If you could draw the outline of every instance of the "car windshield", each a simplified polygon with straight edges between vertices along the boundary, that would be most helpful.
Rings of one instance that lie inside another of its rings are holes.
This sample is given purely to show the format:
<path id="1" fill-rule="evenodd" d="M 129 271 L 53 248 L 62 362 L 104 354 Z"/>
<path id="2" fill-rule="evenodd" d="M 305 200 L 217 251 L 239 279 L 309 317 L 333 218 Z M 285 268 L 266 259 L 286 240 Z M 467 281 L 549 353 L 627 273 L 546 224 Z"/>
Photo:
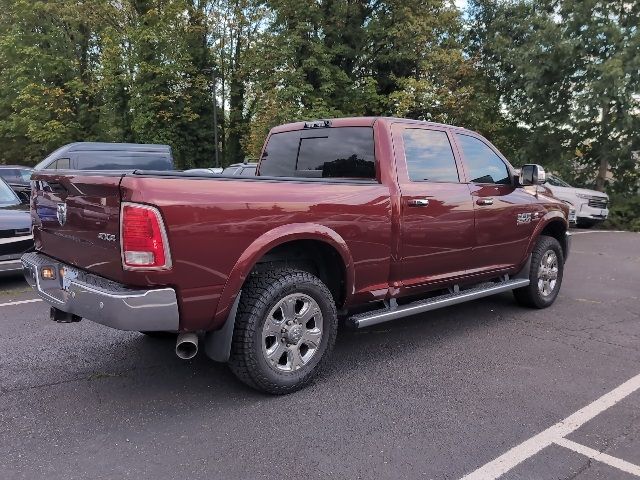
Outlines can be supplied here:
<path id="1" fill-rule="evenodd" d="M 7 206 L 16 205 L 20 203 L 20 201 L 16 194 L 13 191 L 7 184 L 4 180 L 0 179 L 0 206 Z"/>
<path id="2" fill-rule="evenodd" d="M 548 183 L 554 186 L 567 187 L 571 187 L 571 185 L 570 185 L 558 177 L 554 175 L 550 175 L 548 179 Z"/>
<path id="3" fill-rule="evenodd" d="M 32 171 L 29 169 L 19 169 L 19 175 L 21 179 L 25 182 L 30 182 Z"/>

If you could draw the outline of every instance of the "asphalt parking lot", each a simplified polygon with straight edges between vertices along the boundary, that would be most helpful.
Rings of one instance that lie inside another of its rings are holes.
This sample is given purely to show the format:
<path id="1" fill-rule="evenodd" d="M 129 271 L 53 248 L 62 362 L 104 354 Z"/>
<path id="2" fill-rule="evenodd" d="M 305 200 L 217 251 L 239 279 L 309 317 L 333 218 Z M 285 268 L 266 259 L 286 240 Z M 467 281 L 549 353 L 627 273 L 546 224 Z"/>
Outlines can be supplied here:
<path id="1" fill-rule="evenodd" d="M 173 353 L 174 341 L 112 330 L 86 321 L 69 325 L 51 323 L 44 302 L 27 302 L 35 297 L 19 277 L 0 278 L 0 478 L 5 479 L 112 479 L 116 478 L 193 479 L 415 479 L 500 478 L 513 479 L 640 479 L 640 234 L 588 232 L 576 234 L 559 299 L 552 308 L 540 311 L 522 309 L 506 294 L 359 331 L 341 330 L 330 367 L 309 389 L 284 397 L 264 396 L 239 384 L 225 366 L 213 363 L 201 354 L 192 361 L 182 362 Z"/>

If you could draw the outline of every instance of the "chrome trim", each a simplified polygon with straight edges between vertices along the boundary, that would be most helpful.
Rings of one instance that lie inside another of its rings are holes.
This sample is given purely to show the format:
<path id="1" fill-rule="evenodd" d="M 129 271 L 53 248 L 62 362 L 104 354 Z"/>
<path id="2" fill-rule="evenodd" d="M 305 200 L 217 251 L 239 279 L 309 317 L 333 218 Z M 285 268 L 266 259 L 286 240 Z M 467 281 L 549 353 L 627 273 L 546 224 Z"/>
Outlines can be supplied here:
<path id="1" fill-rule="evenodd" d="M 23 255 L 21 260 L 27 281 L 47 303 L 58 309 L 116 329 L 134 331 L 177 331 L 179 327 L 179 316 L 176 293 L 172 288 L 165 288 L 146 290 L 132 289 L 113 281 L 77 269 L 42 254 L 33 252 Z M 40 273 L 42 266 L 52 266 L 60 273 L 63 268 L 66 275 L 52 280 L 42 280 Z"/>
<path id="2" fill-rule="evenodd" d="M 531 280 L 527 279 L 514 279 L 496 283 L 482 285 L 468 290 L 444 295 L 414 302 L 410 304 L 394 308 L 384 309 L 352 316 L 346 321 L 349 325 L 355 328 L 361 328 L 441 308 L 515 289 L 528 286 Z"/>
<path id="3" fill-rule="evenodd" d="M 22 265 L 20 260 L 18 259 L 14 260 L 0 261 L 0 273 L 7 272 L 16 272 L 22 270 Z"/>
<path id="4" fill-rule="evenodd" d="M 17 243 L 28 240 L 32 240 L 33 239 L 33 235 L 31 233 L 30 235 L 18 236 L 6 238 L 0 238 L 0 245 L 13 243 Z"/>
<path id="5" fill-rule="evenodd" d="M 571 232 L 567 231 L 565 233 L 565 241 L 564 256 L 564 260 L 565 264 L 568 257 L 569 257 L 572 245 L 573 235 Z"/>
<path id="6" fill-rule="evenodd" d="M 172 267 L 172 259 L 164 219 L 159 209 L 150 205 L 132 202 L 121 202 L 120 211 L 119 227 L 121 260 L 122 266 L 124 270 L 133 271 L 147 271 L 170 270 Z M 146 209 L 152 211 L 157 217 L 159 221 L 163 243 L 165 250 L 165 265 L 158 267 L 135 267 L 127 266 L 125 261 L 123 243 L 123 212 L 125 206 L 129 206 Z"/>

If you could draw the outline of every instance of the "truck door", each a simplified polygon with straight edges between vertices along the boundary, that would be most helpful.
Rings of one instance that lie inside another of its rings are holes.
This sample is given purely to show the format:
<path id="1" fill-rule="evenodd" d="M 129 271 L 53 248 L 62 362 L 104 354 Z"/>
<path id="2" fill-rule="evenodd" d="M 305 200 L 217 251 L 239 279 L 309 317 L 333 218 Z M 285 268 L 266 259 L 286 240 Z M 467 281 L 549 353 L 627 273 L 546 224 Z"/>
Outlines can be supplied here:
<path id="1" fill-rule="evenodd" d="M 453 277 L 465 275 L 474 241 L 474 212 L 468 185 L 461 183 L 460 164 L 456 158 L 447 129 L 443 127 L 399 123 L 393 125 L 392 132 L 399 186 L 401 192 L 400 257 L 392 274 L 397 284 L 416 291 Z"/>
<path id="2" fill-rule="evenodd" d="M 475 245 L 469 266 L 472 274 L 485 271 L 502 270 L 515 266 L 523 260 L 526 249 L 539 213 L 535 199 L 530 193 L 515 186 L 511 170 L 493 147 L 478 135 L 456 132 L 455 138 L 466 172 L 475 211 Z"/>

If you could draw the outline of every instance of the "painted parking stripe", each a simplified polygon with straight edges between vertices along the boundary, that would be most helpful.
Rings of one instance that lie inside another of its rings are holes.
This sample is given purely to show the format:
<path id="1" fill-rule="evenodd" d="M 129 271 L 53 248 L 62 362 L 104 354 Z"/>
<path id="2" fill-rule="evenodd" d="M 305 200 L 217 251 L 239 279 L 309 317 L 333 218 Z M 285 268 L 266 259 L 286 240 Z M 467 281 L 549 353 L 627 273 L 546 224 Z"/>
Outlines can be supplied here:
<path id="1" fill-rule="evenodd" d="M 565 438 L 563 438 L 553 442 L 566 448 L 595 460 L 601 462 L 618 469 L 637 476 L 640 477 L 640 466 L 631 463 L 577 443 Z"/>
<path id="2" fill-rule="evenodd" d="M 4 303 L 0 303 L 0 307 L 11 306 L 25 304 L 31 303 L 40 302 L 43 300 L 39 298 L 36 299 L 33 299 L 17 301 Z"/>
<path id="3" fill-rule="evenodd" d="M 640 389 L 640 374 L 639 374 L 558 423 L 513 448 L 494 460 L 465 476 L 462 480 L 485 480 L 496 479 L 519 464 L 552 444 L 559 441 L 572 432 L 576 430 L 585 423 L 604 411 L 613 406 L 634 392 Z"/>

